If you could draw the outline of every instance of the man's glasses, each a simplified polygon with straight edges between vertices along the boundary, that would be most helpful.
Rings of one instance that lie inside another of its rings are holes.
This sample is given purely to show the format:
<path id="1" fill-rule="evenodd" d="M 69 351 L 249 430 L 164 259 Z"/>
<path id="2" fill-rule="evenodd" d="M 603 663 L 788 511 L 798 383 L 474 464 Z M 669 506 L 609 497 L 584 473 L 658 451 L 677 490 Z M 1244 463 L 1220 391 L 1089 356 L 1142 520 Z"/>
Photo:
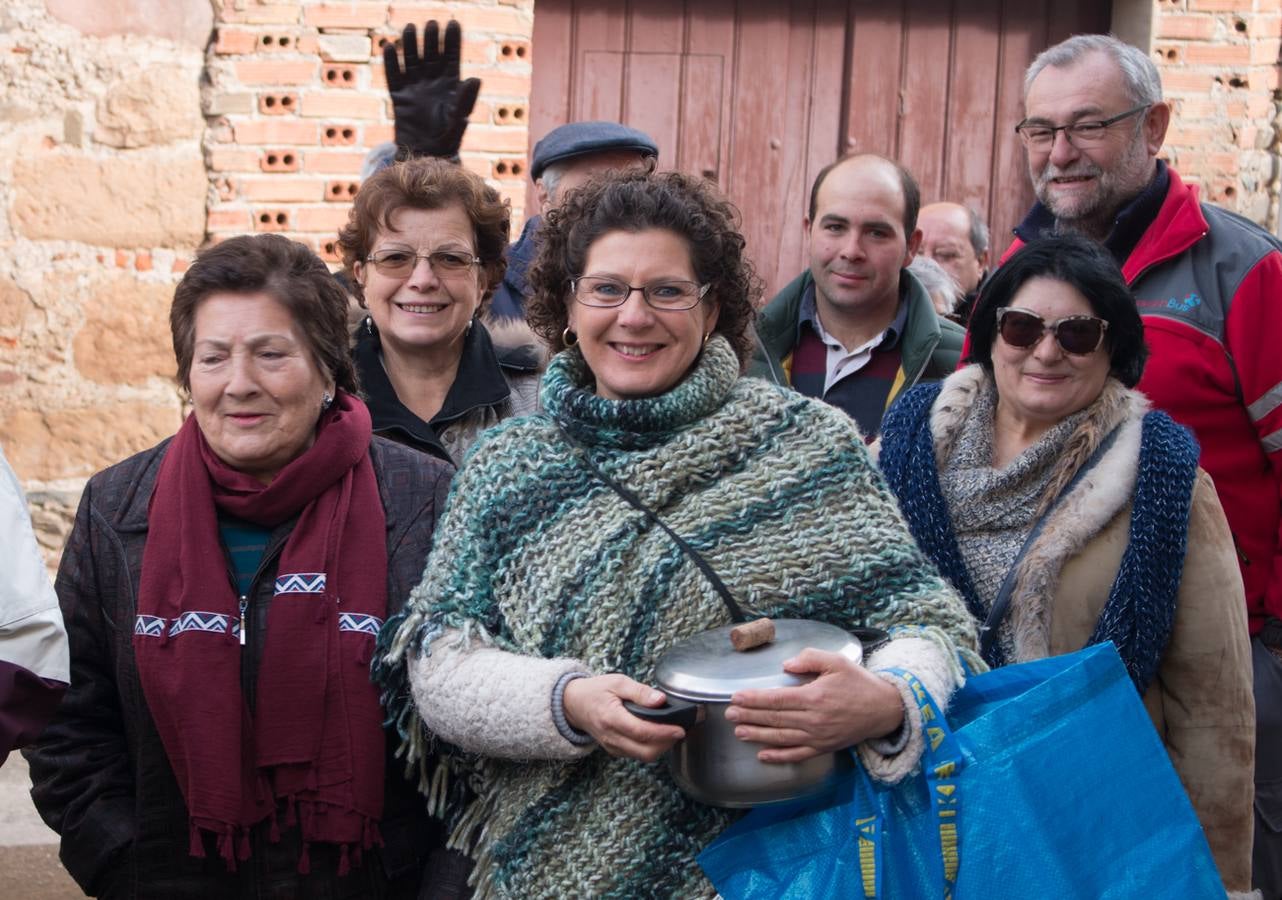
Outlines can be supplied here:
<path id="1" fill-rule="evenodd" d="M 1048 150 L 1054 143 L 1056 132 L 1063 131 L 1071 144 L 1078 148 L 1097 145 L 1105 140 L 1110 127 L 1115 124 L 1149 109 L 1152 104 L 1143 104 L 1106 119 L 1075 122 L 1067 125 L 1053 126 L 1044 122 L 1024 120 L 1015 126 L 1015 130 L 1027 148 L 1038 150 Z"/>
<path id="2" fill-rule="evenodd" d="M 618 279 L 600 276 L 583 276 L 570 280 L 571 288 L 577 300 L 584 305 L 594 307 L 617 307 L 624 304 L 633 291 L 640 291 L 646 303 L 657 310 L 683 310 L 695 307 L 708 291 L 712 285 L 681 280 L 659 281 L 637 287 Z"/>
<path id="3" fill-rule="evenodd" d="M 1067 316 L 1048 323 L 1041 316 L 1029 311 L 1013 307 L 1001 307 L 996 310 L 998 332 L 1005 343 L 1017 349 L 1028 349 L 1034 347 L 1047 331 L 1052 333 L 1058 345 L 1065 353 L 1082 356 L 1089 355 L 1099 348 L 1108 327 L 1107 321 L 1091 315 Z"/>
<path id="4" fill-rule="evenodd" d="M 462 251 L 442 250 L 429 253 L 417 253 L 408 249 L 385 249 L 372 254 L 367 259 L 381 275 L 397 278 L 406 278 L 412 273 L 419 259 L 426 259 L 433 271 L 439 275 L 462 272 L 482 262 L 479 258 Z"/>

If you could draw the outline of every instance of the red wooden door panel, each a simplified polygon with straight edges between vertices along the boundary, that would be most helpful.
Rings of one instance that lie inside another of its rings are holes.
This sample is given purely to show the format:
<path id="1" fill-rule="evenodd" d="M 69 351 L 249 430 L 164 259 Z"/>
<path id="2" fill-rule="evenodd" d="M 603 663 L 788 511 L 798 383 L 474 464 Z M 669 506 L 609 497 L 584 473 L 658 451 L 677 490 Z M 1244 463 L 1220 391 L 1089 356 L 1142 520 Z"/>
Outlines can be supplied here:
<path id="1" fill-rule="evenodd" d="M 988 218 L 998 251 L 1031 201 L 1023 154 L 1012 129 L 1020 114 L 1023 70 L 1038 50 L 1072 33 L 1107 29 L 1109 0 L 1057 5 L 1046 0 L 820 0 L 783 4 L 758 0 L 655 0 L 606 4 L 577 0 L 538 0 L 534 31 L 536 55 L 531 113 L 531 142 L 557 125 L 576 119 L 614 119 L 649 132 L 660 146 L 660 165 L 713 177 L 741 211 L 750 254 L 771 295 L 807 264 L 802 226 L 810 185 L 817 171 L 845 150 L 864 150 L 898 158 L 919 178 L 924 200 L 949 199 L 971 204 Z"/>
<path id="2" fill-rule="evenodd" d="M 681 169 L 715 179 L 740 210 L 751 255 L 770 291 L 793 277 L 804 263 L 801 222 L 809 185 L 819 168 L 832 160 L 839 146 L 845 75 L 844 46 L 846 11 L 843 5 L 812 3 L 779 4 L 765 0 L 714 0 L 690 4 L 674 0 L 606 7 L 568 0 L 540 0 L 535 19 L 536 65 L 531 110 L 531 142 L 555 126 L 576 119 L 614 119 L 652 134 L 659 146 L 661 167 Z"/>

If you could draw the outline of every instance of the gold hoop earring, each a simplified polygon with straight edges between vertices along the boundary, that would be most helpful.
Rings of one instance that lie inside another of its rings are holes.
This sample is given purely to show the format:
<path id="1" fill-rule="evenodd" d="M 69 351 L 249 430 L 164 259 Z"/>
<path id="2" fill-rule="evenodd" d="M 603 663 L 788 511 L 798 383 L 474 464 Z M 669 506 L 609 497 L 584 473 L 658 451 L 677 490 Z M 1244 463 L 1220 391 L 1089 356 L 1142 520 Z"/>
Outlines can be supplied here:
<path id="1" fill-rule="evenodd" d="M 712 332 L 706 333 L 703 339 L 703 347 L 707 344 Z"/>
<path id="2" fill-rule="evenodd" d="M 577 335 L 567 326 L 563 331 L 561 336 L 563 344 L 566 348 L 574 347 L 577 343 Z"/>

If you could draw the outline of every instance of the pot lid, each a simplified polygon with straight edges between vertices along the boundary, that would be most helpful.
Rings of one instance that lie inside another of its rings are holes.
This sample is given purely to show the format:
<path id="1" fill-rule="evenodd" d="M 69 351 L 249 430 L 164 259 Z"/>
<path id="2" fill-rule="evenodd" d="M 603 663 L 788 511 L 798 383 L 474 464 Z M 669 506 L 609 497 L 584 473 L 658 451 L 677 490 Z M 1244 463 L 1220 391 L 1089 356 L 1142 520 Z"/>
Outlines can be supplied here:
<path id="1" fill-rule="evenodd" d="M 730 636 L 731 624 L 697 634 L 673 646 L 660 660 L 656 668 L 657 688 L 688 700 L 728 701 L 733 692 L 745 689 L 762 689 L 803 685 L 813 678 L 809 676 L 801 677 L 783 671 L 783 663 L 808 648 L 840 653 L 856 663 L 863 662 L 863 645 L 859 639 L 841 628 L 817 621 L 796 619 L 776 619 L 774 623 L 777 637 L 770 643 L 742 652 L 733 650 Z"/>

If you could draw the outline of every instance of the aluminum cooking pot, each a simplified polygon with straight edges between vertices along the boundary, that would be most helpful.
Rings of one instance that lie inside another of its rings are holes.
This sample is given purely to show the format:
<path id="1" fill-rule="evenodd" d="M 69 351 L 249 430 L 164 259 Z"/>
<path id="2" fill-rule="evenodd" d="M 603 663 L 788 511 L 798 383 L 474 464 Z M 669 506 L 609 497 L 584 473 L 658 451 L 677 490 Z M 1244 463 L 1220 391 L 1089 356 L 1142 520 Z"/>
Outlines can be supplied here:
<path id="1" fill-rule="evenodd" d="M 857 629 L 853 634 L 835 626 L 809 620 L 775 619 L 775 638 L 770 643 L 745 651 L 735 651 L 729 634 L 734 626 L 723 626 L 691 637 L 669 649 L 656 666 L 656 687 L 669 697 L 664 707 L 650 708 L 631 703 L 624 704 L 632 713 L 648 720 L 683 726 L 687 735 L 665 755 L 673 778 L 684 791 L 701 802 L 720 807 L 741 808 L 791 800 L 823 790 L 849 765 L 849 753 L 829 753 L 798 763 L 764 763 L 756 758 L 763 744 L 742 741 L 734 735 L 735 724 L 724 719 L 732 695 L 739 690 L 798 686 L 813 680 L 813 676 L 799 676 L 784 672 L 783 663 L 807 648 L 839 653 L 856 663 L 862 663 L 865 653 L 888 640 L 888 634 L 876 629 Z"/>

